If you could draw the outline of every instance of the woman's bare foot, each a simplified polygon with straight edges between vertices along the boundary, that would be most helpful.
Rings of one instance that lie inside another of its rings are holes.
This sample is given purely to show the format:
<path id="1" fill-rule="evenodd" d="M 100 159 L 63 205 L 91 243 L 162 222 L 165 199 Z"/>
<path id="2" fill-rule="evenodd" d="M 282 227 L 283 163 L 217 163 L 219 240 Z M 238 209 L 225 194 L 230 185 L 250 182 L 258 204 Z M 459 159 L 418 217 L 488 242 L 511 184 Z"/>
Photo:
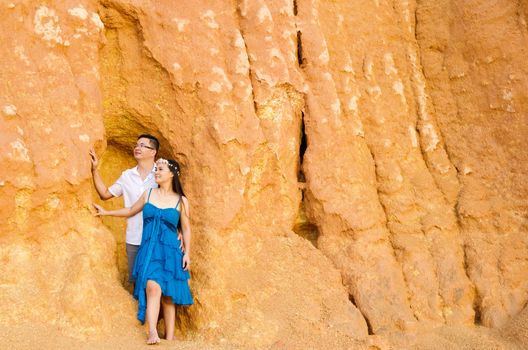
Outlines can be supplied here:
<path id="1" fill-rule="evenodd" d="M 160 343 L 160 339 L 158 335 L 157 331 L 151 331 L 153 332 L 149 332 L 149 335 L 147 341 L 145 342 L 149 345 L 159 344 Z"/>
<path id="2" fill-rule="evenodd" d="M 176 337 L 175 336 L 169 337 L 166 336 L 165 339 L 169 341 L 177 340 L 176 339 Z"/>

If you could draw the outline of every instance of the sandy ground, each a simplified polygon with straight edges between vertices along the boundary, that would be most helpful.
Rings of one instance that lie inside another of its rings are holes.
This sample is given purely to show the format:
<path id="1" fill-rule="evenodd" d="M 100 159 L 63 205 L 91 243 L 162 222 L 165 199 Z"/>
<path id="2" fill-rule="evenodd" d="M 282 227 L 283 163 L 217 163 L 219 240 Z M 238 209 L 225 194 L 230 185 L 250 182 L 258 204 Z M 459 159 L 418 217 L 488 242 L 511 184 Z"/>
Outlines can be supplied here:
<path id="1" fill-rule="evenodd" d="M 463 328 L 457 327 L 448 327 L 446 326 L 424 334 L 413 336 L 406 335 L 402 340 L 394 340 L 391 348 L 398 349 L 438 350 L 443 349 L 483 350 L 502 349 L 520 350 L 525 348 L 518 343 L 516 339 L 504 337 L 497 331 L 482 327 Z"/>
<path id="2" fill-rule="evenodd" d="M 313 345 L 300 344 L 287 346 L 279 342 L 269 347 L 260 348 L 234 345 L 225 343 L 216 344 L 191 341 L 177 341 L 169 342 L 164 340 L 156 346 L 149 346 L 145 344 L 145 336 L 143 332 L 143 328 L 139 326 L 132 329 L 126 334 L 118 334 L 102 337 L 81 340 L 63 336 L 58 329 L 45 325 L 19 325 L 15 326 L 4 326 L 2 330 L 2 348 L 9 349 L 73 349 L 77 350 L 94 349 L 179 349 L 187 350 L 202 349 L 220 350 L 273 349 L 281 350 L 314 349 L 329 349 L 334 347 L 324 347 L 322 340 L 307 341 Z M 427 333 L 405 334 L 399 334 L 391 336 L 371 336 L 364 345 L 352 344 L 348 346 L 343 344 L 343 348 L 376 350 L 381 349 L 407 349 L 430 350 L 450 349 L 477 350 L 520 350 L 528 348 L 522 337 L 518 337 L 518 332 L 501 332 L 481 327 L 466 328 L 452 327 L 443 327 Z M 520 327 L 524 329 L 524 325 L 519 323 Z"/>
<path id="3" fill-rule="evenodd" d="M 57 327 L 47 324 L 1 325 L 0 349 L 73 349 L 77 350 L 94 349 L 125 349 L 129 350 L 142 349 L 174 349 L 191 350 L 200 349 L 223 350 L 259 350 L 263 349 L 284 350 L 298 350 L 321 349 L 330 350 L 345 349 L 349 350 L 360 349 L 374 350 L 395 349 L 438 350 L 451 349 L 474 350 L 521 350 L 528 349 L 528 307 L 501 329 L 491 329 L 479 326 L 465 327 L 444 326 L 433 330 L 412 333 L 370 336 L 366 342 L 362 343 L 351 341 L 346 344 L 336 342 L 336 339 L 321 339 L 309 334 L 289 338 L 269 346 L 259 348 L 254 346 L 234 345 L 226 342 L 212 343 L 206 343 L 198 341 L 167 341 L 163 340 L 156 346 L 145 345 L 146 336 L 144 327 L 138 324 L 129 328 L 123 328 L 115 329 L 112 334 L 80 340 L 62 335 Z"/>
<path id="4" fill-rule="evenodd" d="M 162 340 L 160 344 L 153 346 L 145 345 L 146 338 L 141 326 L 130 330 L 129 334 L 123 334 L 101 337 L 95 337 L 91 339 L 82 340 L 63 336 L 59 330 L 51 326 L 39 325 L 25 325 L 23 326 L 13 326 L 3 327 L 2 333 L 2 344 L 10 344 L 5 347 L 0 346 L 0 348 L 8 349 L 40 349 L 44 350 L 53 349 L 73 349 L 77 350 L 94 349 L 125 349 L 129 350 L 140 349 L 181 349 L 185 350 L 206 349 L 218 350 L 231 349 L 247 349 L 227 344 L 222 345 L 208 344 L 186 341 L 170 341 Z"/>

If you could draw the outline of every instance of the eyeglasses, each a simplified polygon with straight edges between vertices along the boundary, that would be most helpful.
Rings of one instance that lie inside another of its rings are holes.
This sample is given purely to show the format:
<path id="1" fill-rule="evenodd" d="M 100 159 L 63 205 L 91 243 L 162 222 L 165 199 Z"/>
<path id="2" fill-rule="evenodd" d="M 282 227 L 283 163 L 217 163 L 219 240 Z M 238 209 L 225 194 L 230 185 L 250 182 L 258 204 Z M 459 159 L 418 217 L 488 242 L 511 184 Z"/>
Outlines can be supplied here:
<path id="1" fill-rule="evenodd" d="M 154 150 L 154 148 L 147 145 L 143 143 L 138 143 L 140 144 L 135 144 L 133 147 L 134 149 L 139 147 L 140 148 L 145 148 L 149 149 Z"/>

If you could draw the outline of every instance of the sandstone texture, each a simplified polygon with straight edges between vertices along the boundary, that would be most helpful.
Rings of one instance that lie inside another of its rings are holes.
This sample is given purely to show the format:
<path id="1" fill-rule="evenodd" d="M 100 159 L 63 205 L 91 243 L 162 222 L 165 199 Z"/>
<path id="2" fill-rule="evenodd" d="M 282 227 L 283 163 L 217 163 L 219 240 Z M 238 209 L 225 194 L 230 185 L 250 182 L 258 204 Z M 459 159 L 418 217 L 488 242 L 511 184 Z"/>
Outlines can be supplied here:
<path id="1" fill-rule="evenodd" d="M 105 348 L 142 341 L 141 328 L 135 318 L 135 304 L 127 290 L 123 218 L 94 218 L 90 203 L 98 201 L 91 180 L 88 150 L 94 146 L 101 159 L 100 171 L 109 186 L 125 168 L 133 166 L 132 147 L 138 134 L 147 132 L 160 137 L 161 155 L 181 162 L 184 188 L 190 202 L 193 240 L 191 288 L 197 304 L 177 311 L 177 334 L 183 348 L 361 349 L 366 348 L 521 348 L 528 345 L 525 323 L 528 298 L 528 124 L 527 1 L 453 0 L 239 0 L 235 1 L 105 0 L 19 0 L 0 3 L 0 138 L 2 142 L 0 181 L 0 216 L 5 224 L 0 237 L 0 325 L 10 331 L 7 339 L 23 347 L 44 334 L 74 337 L 41 348 L 70 347 L 79 339 L 92 341 L 85 346 Z M 122 199 L 113 199 L 103 205 L 120 208 Z M 38 324 L 33 334 L 24 333 L 27 324 Z"/>

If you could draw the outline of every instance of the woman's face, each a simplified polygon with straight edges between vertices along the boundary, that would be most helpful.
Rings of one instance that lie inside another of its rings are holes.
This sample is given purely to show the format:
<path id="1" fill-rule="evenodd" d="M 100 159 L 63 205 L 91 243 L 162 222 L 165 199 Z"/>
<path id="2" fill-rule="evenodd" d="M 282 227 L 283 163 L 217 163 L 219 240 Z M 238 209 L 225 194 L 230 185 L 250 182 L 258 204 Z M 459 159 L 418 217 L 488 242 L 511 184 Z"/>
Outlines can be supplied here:
<path id="1" fill-rule="evenodd" d="M 156 183 L 160 184 L 168 181 L 172 181 L 173 176 L 174 176 L 172 172 L 169 169 L 169 168 L 168 164 L 161 162 L 156 162 L 155 179 Z"/>

